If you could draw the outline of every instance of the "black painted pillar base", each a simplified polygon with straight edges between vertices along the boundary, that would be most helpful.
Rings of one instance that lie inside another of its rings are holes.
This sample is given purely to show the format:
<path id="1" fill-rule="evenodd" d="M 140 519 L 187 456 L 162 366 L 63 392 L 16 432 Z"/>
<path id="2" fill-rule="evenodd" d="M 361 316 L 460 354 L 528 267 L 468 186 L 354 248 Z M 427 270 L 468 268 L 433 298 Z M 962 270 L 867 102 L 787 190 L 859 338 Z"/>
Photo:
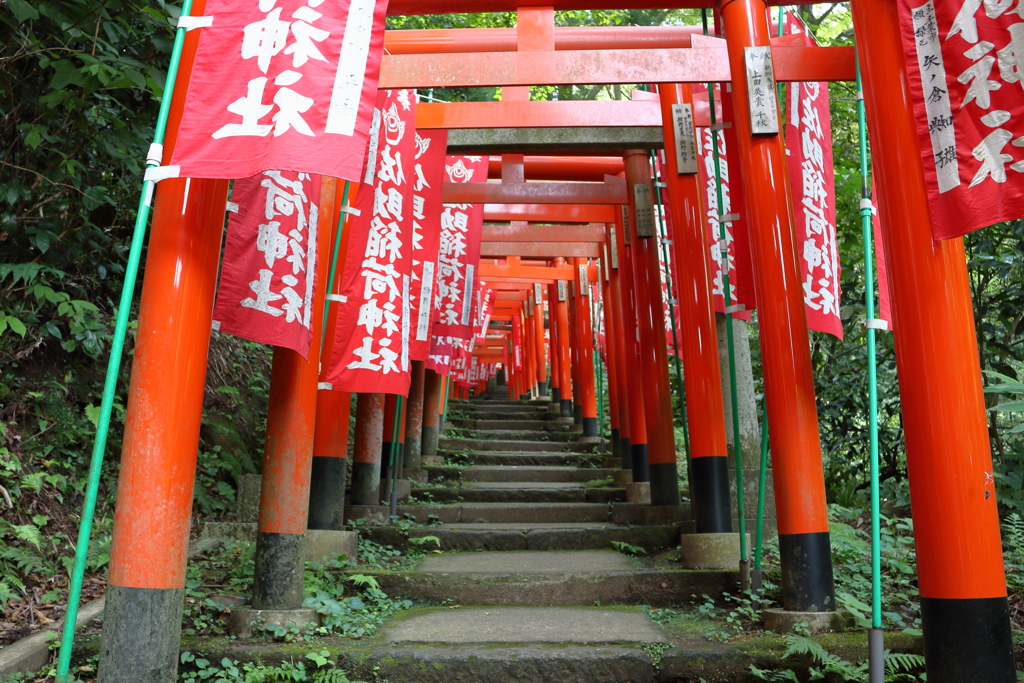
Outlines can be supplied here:
<path id="1" fill-rule="evenodd" d="M 648 446 L 645 444 L 631 444 L 631 467 L 633 474 L 632 479 L 633 483 L 650 482 L 650 475 L 648 455 Z"/>
<path id="2" fill-rule="evenodd" d="M 582 417 L 583 435 L 585 437 L 595 437 L 599 436 L 598 429 L 598 421 L 596 417 Z"/>
<path id="3" fill-rule="evenodd" d="M 381 467 L 380 463 L 366 463 L 354 462 L 352 466 L 352 483 L 351 504 L 356 505 L 377 505 L 379 500 L 380 472 Z"/>
<path id="4" fill-rule="evenodd" d="M 946 599 L 921 597 L 920 601 L 928 683 L 1011 683 L 1017 679 L 1007 598 Z"/>
<path id="5" fill-rule="evenodd" d="M 630 437 L 621 437 L 619 447 L 620 451 L 621 469 L 628 470 L 632 470 L 632 450 Z"/>
<path id="6" fill-rule="evenodd" d="M 651 505 L 658 506 L 672 506 L 677 507 L 681 506 L 681 496 L 678 484 L 678 477 L 675 463 L 655 463 L 649 466 L 650 478 Z"/>
<path id="7" fill-rule="evenodd" d="M 320 530 L 344 530 L 345 485 L 348 462 L 347 458 L 329 457 L 312 457 L 308 528 Z"/>
<path id="8" fill-rule="evenodd" d="M 621 452 L 620 435 L 619 429 L 613 428 L 611 431 L 611 443 L 610 441 L 612 458 L 621 461 Z"/>
<path id="9" fill-rule="evenodd" d="M 779 540 L 782 576 L 781 580 L 783 595 L 782 608 L 788 611 L 817 612 L 835 611 L 836 606 L 830 544 L 830 536 L 828 532 L 796 534 L 779 534 Z"/>
<path id="10" fill-rule="evenodd" d="M 560 387 L 553 387 L 551 390 L 552 401 L 560 406 Z"/>
<path id="11" fill-rule="evenodd" d="M 292 610 L 301 608 L 303 596 L 304 550 L 305 537 L 301 534 L 258 532 L 254 560 L 254 579 L 251 605 L 253 609 Z"/>
<path id="12" fill-rule="evenodd" d="M 697 533 L 732 533 L 732 526 L 728 460 L 728 456 L 707 456 L 690 459 L 690 473 L 691 481 L 690 494 Z"/>
<path id="13" fill-rule="evenodd" d="M 571 399 L 561 399 L 560 402 L 561 413 L 561 417 L 566 418 L 573 418 L 573 407 Z"/>
<path id="14" fill-rule="evenodd" d="M 99 683 L 175 683 L 177 679 L 184 592 L 184 588 L 168 589 L 137 588 L 108 585 L 106 592 L 98 678 Z"/>
<path id="15" fill-rule="evenodd" d="M 538 394 L 540 397 L 544 397 L 548 396 L 548 387 L 546 382 L 538 382 Z"/>
<path id="16" fill-rule="evenodd" d="M 582 405 L 578 404 L 573 404 L 573 415 L 575 424 L 583 424 L 583 409 Z"/>

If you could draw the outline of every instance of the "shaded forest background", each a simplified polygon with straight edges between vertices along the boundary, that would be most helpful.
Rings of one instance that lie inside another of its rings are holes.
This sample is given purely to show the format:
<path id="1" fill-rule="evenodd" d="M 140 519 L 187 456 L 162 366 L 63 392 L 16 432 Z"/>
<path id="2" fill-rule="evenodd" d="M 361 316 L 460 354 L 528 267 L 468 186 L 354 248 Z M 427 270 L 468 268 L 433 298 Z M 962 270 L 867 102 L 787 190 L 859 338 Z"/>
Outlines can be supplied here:
<path id="1" fill-rule="evenodd" d="M 89 0 L 42 1 L 6 0 L 0 7 L 3 40 L 0 44 L 0 613 L 16 602 L 42 623 L 58 615 L 44 606 L 59 603 L 76 534 L 96 413 L 145 158 L 161 96 L 178 7 L 161 1 Z M 847 507 L 864 506 L 867 479 L 867 380 L 864 345 L 864 270 L 858 213 L 860 194 L 854 84 L 831 85 L 845 340 L 811 334 L 829 500 Z M 236 475 L 255 471 L 261 452 L 269 376 L 269 349 L 214 333 L 202 432 L 195 512 L 199 520 L 219 517 L 231 509 Z M 1024 312 L 1024 223 L 1017 221 L 989 227 L 966 238 L 982 368 L 1016 379 L 1024 378 L 1024 347 L 1019 329 Z M 883 493 L 891 510 L 908 506 L 905 457 L 891 333 L 881 333 L 879 343 Z M 1024 441 L 1015 430 L 1018 413 L 991 411 L 990 432 L 1004 514 L 1024 508 Z M 120 448 L 120 425 L 131 359 L 129 340 L 101 491 L 97 539 L 89 562 L 101 591 Z M 559 11 L 560 25 L 631 25 L 700 24 L 700 13 L 692 10 Z M 823 44 L 852 44 L 853 36 L 847 3 L 798 7 L 799 12 Z M 389 29 L 515 26 L 514 13 L 390 18 Z M 629 87 L 534 87 L 533 99 L 626 98 Z M 431 91 L 432 97 L 447 100 L 496 98 L 495 89 Z M 987 395 L 992 408 L 1002 399 L 994 393 Z M 752 328 L 755 367 L 760 361 Z"/>

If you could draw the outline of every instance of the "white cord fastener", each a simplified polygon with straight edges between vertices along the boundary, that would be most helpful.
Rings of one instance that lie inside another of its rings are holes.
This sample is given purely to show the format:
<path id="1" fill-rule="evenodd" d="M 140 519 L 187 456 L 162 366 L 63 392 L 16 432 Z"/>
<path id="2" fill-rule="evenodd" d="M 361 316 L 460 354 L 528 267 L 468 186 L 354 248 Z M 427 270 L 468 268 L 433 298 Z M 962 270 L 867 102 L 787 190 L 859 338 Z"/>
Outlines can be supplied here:
<path id="1" fill-rule="evenodd" d="M 723 216 L 722 221 L 727 222 L 732 222 L 736 221 L 740 219 L 740 215 L 737 213 L 730 213 Z"/>
<path id="2" fill-rule="evenodd" d="M 872 329 L 885 331 L 889 330 L 889 324 L 886 320 L 878 319 L 866 319 L 865 322 L 865 327 L 868 329 Z"/>
<path id="3" fill-rule="evenodd" d="M 239 211 L 239 206 L 237 203 L 228 201 L 226 204 L 226 211 L 237 214 Z"/>
<path id="4" fill-rule="evenodd" d="M 213 320 L 215 321 L 212 321 L 211 329 L 214 331 L 220 331 L 221 327 L 221 321 Z"/>
<path id="5" fill-rule="evenodd" d="M 711 125 L 710 128 L 711 131 L 717 131 L 733 127 L 732 126 L 732 123 L 723 121 L 724 122 L 717 122 Z"/>
<path id="6" fill-rule="evenodd" d="M 342 303 L 347 303 L 347 296 L 339 294 L 330 293 L 326 295 L 326 300 Z"/>
<path id="7" fill-rule="evenodd" d="M 178 28 L 183 28 L 186 30 L 192 30 L 198 28 L 202 28 L 211 26 L 215 17 L 212 15 L 210 16 L 182 16 L 178 18 L 177 25 Z"/>
<path id="8" fill-rule="evenodd" d="M 872 199 L 864 198 L 860 200 L 859 208 L 862 210 L 866 209 L 870 209 L 873 214 L 877 215 L 877 208 L 873 204 Z"/>
<path id="9" fill-rule="evenodd" d="M 353 216 L 360 216 L 361 212 L 360 210 L 350 206 L 343 206 L 340 212 L 349 214 Z"/>
<path id="10" fill-rule="evenodd" d="M 735 304 L 725 308 L 725 314 L 731 314 L 741 312 L 746 310 L 745 304 Z"/>
<path id="11" fill-rule="evenodd" d="M 148 166 L 161 166 L 163 155 L 163 145 L 159 143 L 152 143 L 148 151 L 146 162 Z"/>
<path id="12" fill-rule="evenodd" d="M 320 382 L 317 386 L 317 390 L 333 390 L 333 384 L 328 382 Z"/>
<path id="13" fill-rule="evenodd" d="M 180 177 L 180 166 L 164 166 L 150 167 L 145 170 L 144 181 L 159 182 L 165 179 Z"/>
<path id="14" fill-rule="evenodd" d="M 657 188 L 666 188 L 668 187 L 667 183 L 656 181 L 653 185 Z"/>

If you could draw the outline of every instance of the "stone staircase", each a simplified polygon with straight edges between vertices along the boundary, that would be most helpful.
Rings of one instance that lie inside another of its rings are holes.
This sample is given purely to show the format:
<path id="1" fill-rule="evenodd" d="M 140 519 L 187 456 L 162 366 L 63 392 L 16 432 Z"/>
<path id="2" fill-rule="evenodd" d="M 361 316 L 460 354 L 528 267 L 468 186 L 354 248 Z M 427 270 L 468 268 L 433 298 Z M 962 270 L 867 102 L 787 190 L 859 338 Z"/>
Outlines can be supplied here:
<path id="1" fill-rule="evenodd" d="M 649 651 L 663 652 L 678 640 L 649 618 L 644 609 L 688 605 L 694 595 L 718 596 L 737 589 L 737 573 L 725 571 L 682 571 L 664 559 L 679 543 L 679 534 L 693 528 L 688 506 L 669 509 L 626 503 L 623 489 L 611 486 L 614 462 L 607 462 L 598 444 L 580 443 L 572 421 L 549 413 L 547 402 L 517 402 L 486 397 L 449 405 L 449 425 L 455 433 L 439 442 L 440 460 L 424 467 L 426 474 L 413 488 L 411 504 L 399 506 L 398 513 L 431 525 L 403 529 L 388 525 L 366 525 L 359 530 L 362 537 L 403 548 L 413 537 L 436 536 L 442 553 L 429 555 L 411 572 L 377 572 L 376 578 L 387 593 L 437 605 L 402 614 L 387 624 L 354 674 L 372 665 L 375 676 L 393 681 L 575 681 L 618 683 L 665 680 Z M 643 548 L 649 561 L 640 562 L 613 550 L 616 541 Z"/>

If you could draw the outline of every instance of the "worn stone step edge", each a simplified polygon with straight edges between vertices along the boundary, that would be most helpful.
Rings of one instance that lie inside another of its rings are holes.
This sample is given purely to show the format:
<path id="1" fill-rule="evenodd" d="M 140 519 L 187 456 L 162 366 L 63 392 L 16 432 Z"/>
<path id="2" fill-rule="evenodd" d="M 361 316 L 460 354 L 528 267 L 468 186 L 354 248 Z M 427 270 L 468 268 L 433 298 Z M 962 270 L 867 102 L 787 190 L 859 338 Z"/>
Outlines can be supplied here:
<path id="1" fill-rule="evenodd" d="M 495 451 L 518 452 L 528 451 L 553 452 L 569 452 L 592 453 L 597 451 L 599 444 L 593 443 L 582 443 L 574 441 L 550 442 L 552 441 L 509 440 L 482 438 L 465 439 L 461 438 L 443 438 L 438 440 L 438 450 L 451 452 L 470 451 Z"/>
<path id="2" fill-rule="evenodd" d="M 462 480 L 467 481 L 530 482 L 583 482 L 595 480 L 603 480 L 613 475 L 611 469 L 564 466 L 527 465 L 519 467 L 511 467 L 480 464 L 460 470 Z M 432 475 L 431 481 L 436 480 Z"/>
<path id="3" fill-rule="evenodd" d="M 594 503 L 625 502 L 625 489 L 590 487 L 582 487 L 570 489 L 561 489 L 457 488 L 450 487 L 440 488 L 413 488 L 412 496 L 417 502 L 438 503 L 457 502 L 460 498 L 465 502 L 581 502 Z"/>
<path id="4" fill-rule="evenodd" d="M 695 530 L 692 522 L 677 525 L 638 527 L 573 528 L 539 528 L 520 530 L 504 530 L 417 528 L 406 531 L 395 527 L 380 526 L 363 528 L 360 532 L 364 538 L 400 549 L 414 547 L 407 539 L 428 536 L 438 537 L 441 551 L 522 551 L 529 550 L 548 551 L 612 549 L 611 541 L 619 541 L 644 548 L 651 555 L 678 547 L 680 533 L 691 533 Z"/>
<path id="5" fill-rule="evenodd" d="M 688 603 L 695 594 L 718 598 L 724 593 L 736 594 L 739 583 L 739 571 L 623 570 L 621 571 L 528 573 L 524 572 L 496 573 L 474 572 L 365 572 L 376 576 L 383 590 L 389 595 L 397 595 L 428 602 L 441 602 L 449 599 L 464 605 L 511 606 L 570 606 L 622 604 L 670 607 Z"/>

